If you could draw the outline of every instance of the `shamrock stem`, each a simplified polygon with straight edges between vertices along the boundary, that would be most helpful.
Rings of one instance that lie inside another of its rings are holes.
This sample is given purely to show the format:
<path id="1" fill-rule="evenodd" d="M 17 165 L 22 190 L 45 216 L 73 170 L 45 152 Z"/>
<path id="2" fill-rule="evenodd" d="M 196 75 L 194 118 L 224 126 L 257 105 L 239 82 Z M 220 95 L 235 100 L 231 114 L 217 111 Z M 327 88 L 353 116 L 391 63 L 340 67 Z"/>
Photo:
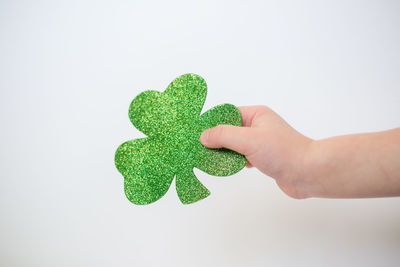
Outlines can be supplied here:
<path id="1" fill-rule="evenodd" d="M 205 198 L 211 194 L 208 189 L 202 185 L 195 175 L 192 169 L 186 169 L 181 171 L 176 174 L 176 187 L 177 193 L 180 199 L 183 204 L 190 204 Z"/>

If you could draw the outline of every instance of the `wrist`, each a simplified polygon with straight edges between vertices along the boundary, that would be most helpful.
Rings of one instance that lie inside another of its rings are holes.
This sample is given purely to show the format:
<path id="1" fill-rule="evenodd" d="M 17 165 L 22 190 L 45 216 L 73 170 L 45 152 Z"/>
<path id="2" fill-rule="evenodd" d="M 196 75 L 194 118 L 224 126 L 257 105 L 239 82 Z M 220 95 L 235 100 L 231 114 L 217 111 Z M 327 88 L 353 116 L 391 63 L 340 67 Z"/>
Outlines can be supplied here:
<path id="1" fill-rule="evenodd" d="M 312 177 L 313 177 L 312 172 L 310 169 L 312 166 L 314 150 L 317 145 L 317 141 L 311 139 L 301 135 L 301 136 L 292 147 L 285 170 L 281 175 L 276 177 L 277 183 L 284 192 L 291 197 L 298 199 L 313 197 L 318 189 L 317 185 Z"/>
<path id="2" fill-rule="evenodd" d="M 323 187 L 322 187 L 317 174 L 316 176 L 316 171 L 318 159 L 318 152 L 320 149 L 320 142 L 317 140 L 311 140 L 303 151 L 299 159 L 300 163 L 297 170 L 297 175 L 296 177 L 298 185 L 298 190 L 300 194 L 307 198 L 310 197 L 316 197 L 320 195 Z"/>

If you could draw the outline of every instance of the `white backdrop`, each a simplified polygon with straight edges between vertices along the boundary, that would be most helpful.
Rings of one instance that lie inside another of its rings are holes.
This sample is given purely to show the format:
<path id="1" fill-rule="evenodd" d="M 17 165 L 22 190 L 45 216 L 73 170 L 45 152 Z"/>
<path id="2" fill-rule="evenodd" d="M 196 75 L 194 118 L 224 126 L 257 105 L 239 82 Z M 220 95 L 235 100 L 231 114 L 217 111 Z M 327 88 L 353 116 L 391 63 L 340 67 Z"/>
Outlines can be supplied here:
<path id="1" fill-rule="evenodd" d="M 209 91 L 204 111 L 218 104 L 252 105 L 261 104 L 270 106 L 299 131 L 313 138 L 322 138 L 342 134 L 383 130 L 400 126 L 400 5 L 398 1 L 4 1 L 0 2 L 0 245 L 0 266 L 257 266 L 400 266 L 400 198 L 343 200 L 317 199 L 295 200 L 284 195 L 270 178 L 253 169 L 246 169 L 233 176 L 220 179 L 195 170 L 197 176 L 211 192 L 211 196 L 195 204 L 184 206 L 179 201 L 173 184 L 164 198 L 149 206 L 134 206 L 123 194 L 123 179 L 114 166 L 114 151 L 123 142 L 143 135 L 131 125 L 127 115 L 130 101 L 142 91 L 150 89 L 162 91 L 177 76 L 190 72 L 198 74 L 206 79 Z"/>

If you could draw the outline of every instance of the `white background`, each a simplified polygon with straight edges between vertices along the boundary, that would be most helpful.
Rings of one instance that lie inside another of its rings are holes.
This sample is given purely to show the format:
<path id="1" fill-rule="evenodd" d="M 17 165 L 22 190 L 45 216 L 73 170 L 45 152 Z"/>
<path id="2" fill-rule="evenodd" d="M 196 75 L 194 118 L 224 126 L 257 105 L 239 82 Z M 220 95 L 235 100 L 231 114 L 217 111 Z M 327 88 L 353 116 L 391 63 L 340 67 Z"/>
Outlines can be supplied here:
<path id="1" fill-rule="evenodd" d="M 283 194 L 272 179 L 253 169 L 246 169 L 233 176 L 222 178 L 210 176 L 197 170 L 196 174 L 212 193 L 210 197 L 193 205 L 181 205 L 173 184 L 164 198 L 149 206 L 135 206 L 128 201 L 123 192 L 123 179 L 114 166 L 114 152 L 121 143 L 143 135 L 131 125 L 127 115 L 130 102 L 140 92 L 150 89 L 162 91 L 177 76 L 190 72 L 203 76 L 209 85 L 207 100 L 203 111 L 223 102 L 239 105 L 268 104 L 301 133 L 316 139 L 342 134 L 383 130 L 400 126 L 400 5 L 397 1 L 63 1 L 4 1 L 0 2 L 0 238 L 0 266 L 334 266 L 400 266 L 400 198 L 343 200 L 318 199 L 294 200 Z"/>

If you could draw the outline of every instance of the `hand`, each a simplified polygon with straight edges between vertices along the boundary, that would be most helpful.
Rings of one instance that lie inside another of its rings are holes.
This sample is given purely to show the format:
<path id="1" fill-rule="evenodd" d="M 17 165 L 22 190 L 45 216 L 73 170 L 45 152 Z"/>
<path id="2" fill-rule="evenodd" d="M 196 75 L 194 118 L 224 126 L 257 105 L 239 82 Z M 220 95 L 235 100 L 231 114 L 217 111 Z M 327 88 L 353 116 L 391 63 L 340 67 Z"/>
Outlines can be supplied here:
<path id="1" fill-rule="evenodd" d="M 302 198 L 307 197 L 307 190 L 301 184 L 300 169 L 303 165 L 304 155 L 306 155 L 312 141 L 295 130 L 283 120 L 280 116 L 270 109 L 264 106 L 247 106 L 245 107 L 239 107 L 242 117 L 242 121 L 243 127 L 239 127 L 230 125 L 220 125 L 211 129 L 204 131 L 200 138 L 201 143 L 210 148 L 219 148 L 224 147 L 245 155 L 248 161 L 247 166 L 250 167 L 254 166 L 267 175 L 274 178 L 281 189 L 288 195 L 295 198 Z"/>

